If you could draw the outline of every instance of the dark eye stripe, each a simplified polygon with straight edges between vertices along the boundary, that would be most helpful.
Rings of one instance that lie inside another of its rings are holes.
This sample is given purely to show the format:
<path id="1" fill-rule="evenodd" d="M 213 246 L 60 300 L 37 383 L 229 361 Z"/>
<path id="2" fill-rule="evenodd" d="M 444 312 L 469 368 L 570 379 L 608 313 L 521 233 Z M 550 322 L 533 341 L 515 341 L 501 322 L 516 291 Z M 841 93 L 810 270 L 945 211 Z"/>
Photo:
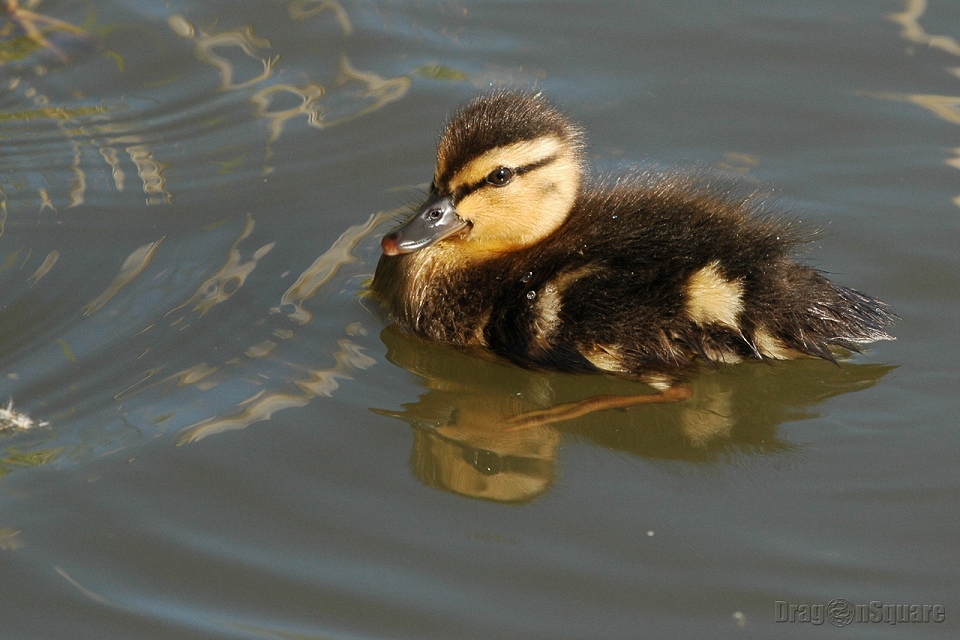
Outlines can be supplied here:
<path id="1" fill-rule="evenodd" d="M 559 158 L 559 154 L 554 154 L 532 163 L 513 169 L 514 176 L 518 176 L 531 171 L 537 170 L 554 162 Z M 488 185 L 487 178 L 485 177 L 476 182 L 468 185 L 464 185 L 458 188 L 454 193 L 454 202 L 458 202 L 469 195 L 481 188 Z"/>

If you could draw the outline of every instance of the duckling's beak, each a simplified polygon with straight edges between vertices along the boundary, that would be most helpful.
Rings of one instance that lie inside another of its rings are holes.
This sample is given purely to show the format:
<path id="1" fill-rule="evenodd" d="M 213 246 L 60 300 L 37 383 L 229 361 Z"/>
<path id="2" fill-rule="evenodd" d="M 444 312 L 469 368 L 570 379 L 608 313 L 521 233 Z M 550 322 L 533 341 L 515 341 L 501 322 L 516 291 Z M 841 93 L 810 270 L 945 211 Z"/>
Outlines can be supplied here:
<path id="1" fill-rule="evenodd" d="M 417 251 L 430 246 L 443 239 L 467 227 L 469 222 L 459 217 L 454 205 L 452 196 L 441 196 L 434 193 L 410 220 L 388 234 L 381 240 L 383 254 L 390 256 Z"/>

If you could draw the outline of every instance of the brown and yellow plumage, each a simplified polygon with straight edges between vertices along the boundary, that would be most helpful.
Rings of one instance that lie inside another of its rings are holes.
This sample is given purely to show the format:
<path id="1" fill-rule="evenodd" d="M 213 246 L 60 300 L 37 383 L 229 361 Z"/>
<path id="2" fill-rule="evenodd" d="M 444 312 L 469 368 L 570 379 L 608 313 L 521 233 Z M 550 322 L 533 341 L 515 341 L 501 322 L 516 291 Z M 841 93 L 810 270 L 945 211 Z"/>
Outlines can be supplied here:
<path id="1" fill-rule="evenodd" d="M 537 95 L 502 91 L 481 96 L 454 115 L 442 136 L 429 199 L 409 221 L 386 236 L 372 287 L 399 326 L 427 339 L 486 350 L 522 366 L 574 372 L 603 372 L 640 379 L 663 391 L 674 387 L 702 361 L 718 363 L 811 356 L 833 360 L 832 347 L 857 350 L 862 344 L 891 338 L 883 330 L 895 317 L 886 304 L 827 280 L 819 271 L 794 261 L 791 254 L 808 239 L 807 233 L 791 222 L 759 214 L 753 196 L 737 197 L 729 189 L 696 177 L 640 173 L 607 182 L 583 178 L 580 131 Z"/>

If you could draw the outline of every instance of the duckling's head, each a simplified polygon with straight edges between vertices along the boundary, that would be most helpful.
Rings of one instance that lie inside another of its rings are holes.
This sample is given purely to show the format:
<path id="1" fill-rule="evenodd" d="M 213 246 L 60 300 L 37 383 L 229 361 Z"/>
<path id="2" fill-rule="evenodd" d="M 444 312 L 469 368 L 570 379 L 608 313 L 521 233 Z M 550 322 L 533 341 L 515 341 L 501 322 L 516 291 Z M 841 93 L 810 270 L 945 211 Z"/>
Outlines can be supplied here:
<path id="1" fill-rule="evenodd" d="M 563 223 L 573 206 L 581 179 L 581 131 L 543 100 L 540 94 L 499 91 L 481 96 L 453 115 L 440 140 L 436 168 L 428 199 L 410 220 L 384 237 L 381 244 L 385 255 L 415 252 L 440 242 L 457 243 L 456 248 L 465 255 L 485 255 L 515 250 L 534 244 L 549 235 Z"/>

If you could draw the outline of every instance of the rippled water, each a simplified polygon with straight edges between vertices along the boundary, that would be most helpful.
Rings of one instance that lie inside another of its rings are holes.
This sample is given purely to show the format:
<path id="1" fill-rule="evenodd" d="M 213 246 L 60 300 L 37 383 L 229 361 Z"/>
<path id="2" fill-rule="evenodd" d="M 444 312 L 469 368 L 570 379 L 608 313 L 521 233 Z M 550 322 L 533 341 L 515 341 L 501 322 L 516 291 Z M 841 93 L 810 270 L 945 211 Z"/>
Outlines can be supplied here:
<path id="1" fill-rule="evenodd" d="M 511 638 L 762 637 L 838 633 L 830 622 L 779 621 L 778 602 L 809 607 L 831 602 L 944 605 L 945 621 L 909 624 L 909 633 L 954 638 L 958 631 L 958 372 L 960 148 L 960 9 L 951 2 L 677 2 L 573 4 L 425 2 L 22 2 L 21 21 L 0 34 L 0 428 L 0 638 Z M 838 366 L 817 362 L 740 366 L 699 376 L 690 403 L 597 414 L 534 429 L 502 431 L 503 417 L 595 394 L 636 391 L 629 382 L 525 372 L 411 340 L 387 326 L 363 293 L 379 256 L 379 236 L 419 197 L 432 172 L 435 139 L 447 113 L 481 88 L 501 83 L 541 88 L 589 130 L 591 161 L 603 172 L 639 165 L 709 167 L 771 190 L 780 207 L 825 230 L 806 258 L 840 281 L 888 300 L 903 317 L 892 341 Z M 870 637 L 903 634 L 903 625 L 854 621 L 843 633 Z"/>

